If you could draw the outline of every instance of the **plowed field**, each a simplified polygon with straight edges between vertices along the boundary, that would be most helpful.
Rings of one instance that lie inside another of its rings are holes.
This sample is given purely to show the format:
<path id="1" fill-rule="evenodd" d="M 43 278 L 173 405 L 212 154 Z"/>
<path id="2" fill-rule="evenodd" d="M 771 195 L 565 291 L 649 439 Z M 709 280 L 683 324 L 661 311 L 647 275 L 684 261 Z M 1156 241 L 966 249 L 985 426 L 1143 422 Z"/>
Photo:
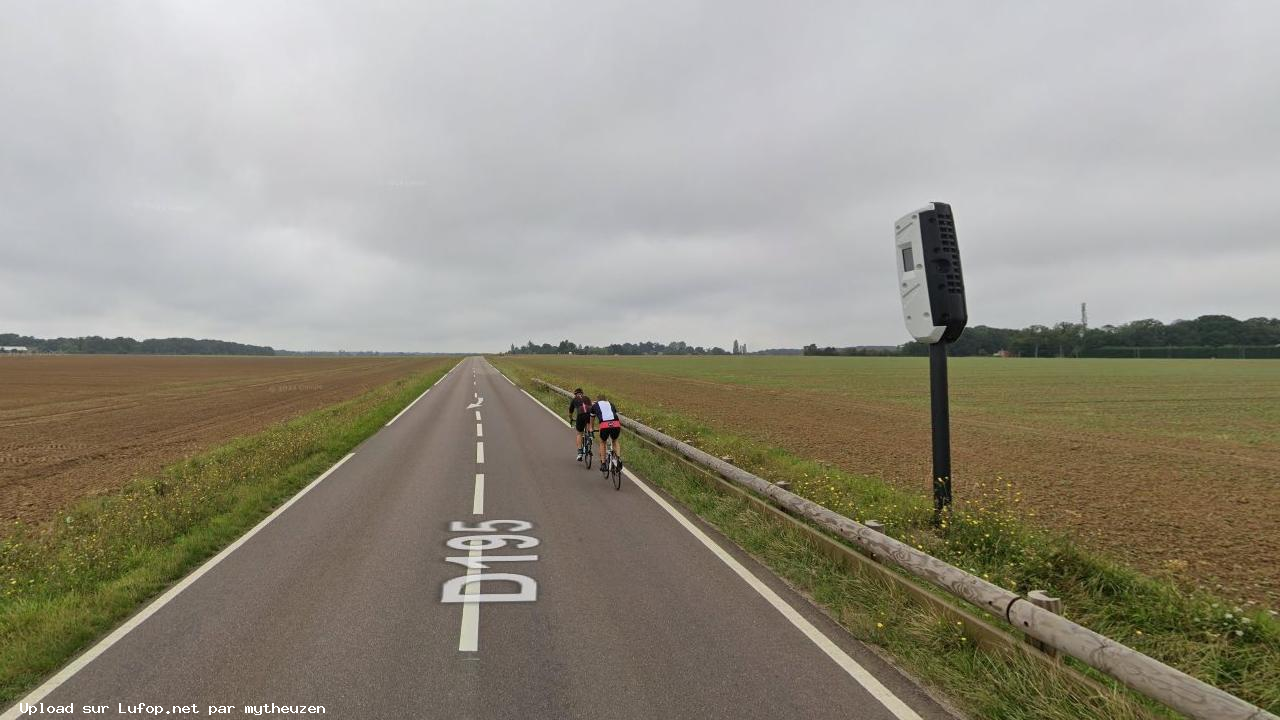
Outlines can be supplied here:
<path id="1" fill-rule="evenodd" d="M 960 357 L 951 363 L 955 493 L 964 495 L 967 481 L 1000 477 L 1021 491 L 1030 521 L 1048 525 L 1149 572 L 1166 573 L 1233 597 L 1280 607 L 1280 363 L 1268 361 L 1009 360 Z M 741 435 L 921 492 L 927 491 L 930 468 L 927 360 L 866 358 L 518 358 L 511 359 L 566 387 L 607 390 L 623 411 L 656 408 L 688 416 L 718 431 Z"/>
<path id="2" fill-rule="evenodd" d="M 178 459 L 286 419 L 357 396 L 374 387 L 452 361 L 439 358 L 159 357 L 119 356 L 0 356 L 0 520 L 40 522 L 79 497 L 114 490 L 135 476 L 153 472 Z"/>

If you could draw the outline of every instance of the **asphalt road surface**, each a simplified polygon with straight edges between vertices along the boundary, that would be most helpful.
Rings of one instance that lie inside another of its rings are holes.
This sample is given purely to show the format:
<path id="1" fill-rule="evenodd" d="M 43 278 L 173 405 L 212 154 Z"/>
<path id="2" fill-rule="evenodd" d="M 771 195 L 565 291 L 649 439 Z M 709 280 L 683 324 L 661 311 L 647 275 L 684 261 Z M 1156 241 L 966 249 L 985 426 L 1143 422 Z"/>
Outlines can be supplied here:
<path id="1" fill-rule="evenodd" d="M 628 476 L 620 490 L 573 460 L 571 430 L 480 358 L 470 358 L 314 484 L 232 547 L 198 570 L 24 700 L 46 710 L 74 705 L 74 716 L 252 717 L 246 706 L 273 711 L 321 706 L 328 718 L 509 718 L 831 718 L 891 720 L 951 718 L 937 703 L 708 526 L 670 504 L 639 479 Z M 19 717 L 16 704 L 0 720 Z"/>

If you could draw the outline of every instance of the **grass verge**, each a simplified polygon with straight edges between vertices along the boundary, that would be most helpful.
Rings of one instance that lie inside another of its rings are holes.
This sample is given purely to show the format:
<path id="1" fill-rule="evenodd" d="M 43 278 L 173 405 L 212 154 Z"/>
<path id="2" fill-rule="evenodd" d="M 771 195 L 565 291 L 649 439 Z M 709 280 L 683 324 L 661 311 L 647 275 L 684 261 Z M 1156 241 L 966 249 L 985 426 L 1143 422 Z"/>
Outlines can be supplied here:
<path id="1" fill-rule="evenodd" d="M 1016 493 L 999 480 L 972 489 L 944 529 L 931 528 L 932 506 L 928 499 L 770 446 L 707 428 L 669 411 L 646 406 L 641 398 L 619 397 L 609 393 L 630 416 L 772 481 L 789 480 L 793 491 L 855 520 L 879 519 L 896 538 L 1016 592 L 1041 589 L 1063 598 L 1067 616 L 1082 624 L 1271 711 L 1280 713 L 1280 624 L 1266 612 L 1233 606 L 1204 593 L 1188 593 L 1167 579 L 1147 577 L 1080 548 L 1070 538 L 1044 531 L 1025 521 Z M 937 684 L 978 716 L 997 718 L 1121 718 L 1168 714 L 1122 690 L 1104 698 L 1039 668 L 981 653 L 952 637 L 922 631 L 938 620 L 903 608 L 910 604 L 905 597 L 890 601 L 883 587 L 869 593 L 857 586 L 870 582 L 847 574 L 820 554 L 756 515 L 748 506 L 705 489 L 706 498 L 682 484 L 702 482 L 632 442 L 627 461 L 821 603 L 859 638 L 883 647 L 921 677 Z M 506 374 L 531 391 L 534 373 L 559 385 L 573 382 L 507 359 L 494 359 Z M 956 651 L 944 651 L 947 642 L 959 643 Z M 534 392 L 548 402 L 554 396 Z"/>
<path id="2" fill-rule="evenodd" d="M 170 466 L 155 476 L 135 480 L 118 493 L 82 501 L 50 524 L 31 527 L 19 523 L 5 530 L 0 549 L 0 708 L 8 705 L 134 611 L 247 530 L 368 437 L 448 371 L 455 362 L 442 360 L 438 367 L 374 389 L 351 400 L 300 416 Z"/>

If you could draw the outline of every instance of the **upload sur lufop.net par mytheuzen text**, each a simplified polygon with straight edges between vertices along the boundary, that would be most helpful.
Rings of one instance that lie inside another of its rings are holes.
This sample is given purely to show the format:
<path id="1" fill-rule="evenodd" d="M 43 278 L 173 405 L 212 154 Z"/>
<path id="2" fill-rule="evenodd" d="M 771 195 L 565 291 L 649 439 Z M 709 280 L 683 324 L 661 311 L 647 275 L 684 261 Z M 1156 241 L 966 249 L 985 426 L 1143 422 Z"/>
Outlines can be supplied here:
<path id="1" fill-rule="evenodd" d="M 43 703 L 29 704 L 24 702 L 19 704 L 20 716 L 55 715 L 119 715 L 182 716 L 281 715 L 297 715 L 326 714 L 326 707 L 317 705 L 278 705 L 274 703 L 255 705 L 154 705 L 143 703 L 134 704 L 98 705 L 87 704 L 47 705 Z"/>

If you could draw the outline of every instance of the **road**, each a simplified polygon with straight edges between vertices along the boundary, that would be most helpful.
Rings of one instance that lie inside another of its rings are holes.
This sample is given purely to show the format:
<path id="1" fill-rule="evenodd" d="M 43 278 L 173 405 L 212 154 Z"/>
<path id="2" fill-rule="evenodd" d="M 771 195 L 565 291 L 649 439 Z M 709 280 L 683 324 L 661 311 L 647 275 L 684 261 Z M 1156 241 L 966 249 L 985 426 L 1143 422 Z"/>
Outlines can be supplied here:
<path id="1" fill-rule="evenodd" d="M 350 456 L 229 549 L 202 567 L 23 701 L 47 708 L 74 705 L 76 717 L 116 717 L 147 710 L 182 717 L 211 715 L 210 706 L 232 708 L 224 717 L 246 717 L 245 706 L 323 706 L 326 716 L 344 718 L 477 718 L 848 718 L 862 720 L 938 720 L 952 717 L 925 693 L 717 533 L 630 475 L 620 491 L 571 457 L 572 431 L 480 358 L 469 358 Z M 175 706 L 194 706 L 198 713 L 173 712 Z M 84 713 L 85 706 L 103 707 L 102 715 Z M 18 717 L 16 704 L 0 720 Z"/>

